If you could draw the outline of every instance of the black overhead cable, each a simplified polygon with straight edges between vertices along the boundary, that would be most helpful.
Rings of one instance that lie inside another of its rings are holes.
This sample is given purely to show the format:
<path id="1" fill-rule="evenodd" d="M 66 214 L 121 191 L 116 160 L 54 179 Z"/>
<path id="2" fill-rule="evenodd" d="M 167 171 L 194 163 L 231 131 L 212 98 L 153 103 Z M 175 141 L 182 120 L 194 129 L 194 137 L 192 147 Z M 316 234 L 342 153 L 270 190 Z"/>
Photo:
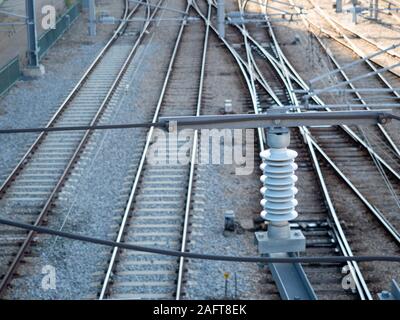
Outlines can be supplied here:
<path id="1" fill-rule="evenodd" d="M 188 252 L 182 252 L 174 250 L 154 248 L 155 247 L 146 247 L 125 243 L 117 242 L 66 232 L 19 222 L 6 219 L 0 218 L 0 224 L 11 226 L 40 233 L 49 234 L 80 241 L 124 249 L 170 256 L 189 258 L 195 259 L 212 260 L 238 262 L 265 263 L 345 263 L 349 261 L 362 262 L 380 261 L 385 262 L 396 262 L 400 263 L 400 256 L 357 256 L 347 257 L 343 256 L 331 257 L 298 257 L 296 256 L 288 258 L 257 257 L 253 256 L 230 256 L 203 254 Z"/>
<path id="2" fill-rule="evenodd" d="M 217 116 L 217 118 L 209 119 L 202 119 L 203 116 L 197 117 L 197 120 L 188 121 L 171 118 L 169 121 L 152 122 L 118 124 L 85 126 L 72 126 L 32 128 L 22 128 L 0 129 L 0 134 L 32 133 L 70 131 L 102 130 L 115 129 L 144 128 L 156 127 L 163 128 L 167 128 L 170 121 L 177 121 L 177 126 L 183 123 L 185 127 L 189 127 L 192 125 L 222 124 L 240 120 L 246 121 L 255 116 L 254 114 L 248 115 L 240 115 L 240 114 L 233 117 L 225 116 Z M 297 117 L 296 113 L 286 113 L 278 114 L 267 113 L 256 116 L 260 118 L 262 117 L 266 120 L 274 118 L 274 119 L 278 120 Z M 386 112 L 379 112 L 380 116 L 388 119 L 392 119 L 400 121 L 400 116 Z M 307 118 L 316 120 L 320 119 L 319 114 L 322 114 L 319 112 L 311 112 L 307 113 L 300 113 L 303 115 L 307 114 Z M 367 117 L 371 118 L 375 117 L 378 112 L 374 115 L 372 111 Z M 334 112 L 328 112 L 332 115 L 332 119 L 334 116 Z M 357 116 L 352 116 L 354 120 Z M 341 117 L 345 119 L 346 115 Z"/>
<path id="3" fill-rule="evenodd" d="M 4 129 L 0 129 L 0 134 L 26 133 L 54 132 L 61 131 L 76 131 L 97 130 L 116 129 L 139 128 L 161 127 L 165 127 L 167 125 L 164 123 L 130 123 L 126 124 L 116 124 L 106 125 L 84 126 L 69 126 L 57 127 L 35 128 L 26 128 Z"/>

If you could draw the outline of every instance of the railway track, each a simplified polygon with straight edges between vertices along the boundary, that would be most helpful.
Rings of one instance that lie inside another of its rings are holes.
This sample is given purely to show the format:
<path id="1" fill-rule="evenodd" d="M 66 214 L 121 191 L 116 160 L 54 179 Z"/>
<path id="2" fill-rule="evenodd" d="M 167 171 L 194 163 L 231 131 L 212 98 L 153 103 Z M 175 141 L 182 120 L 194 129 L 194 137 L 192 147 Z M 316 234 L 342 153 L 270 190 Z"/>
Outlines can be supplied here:
<path id="1" fill-rule="evenodd" d="M 376 150 L 376 155 L 369 154 L 373 161 L 369 168 L 364 168 L 365 172 L 369 172 L 374 176 L 381 176 L 376 180 L 384 185 L 379 185 L 379 192 L 382 192 L 381 198 L 375 197 L 373 187 L 369 191 L 371 195 L 365 198 L 376 204 L 379 210 L 383 211 L 385 217 L 392 222 L 393 226 L 388 226 L 393 230 L 392 234 L 398 239 L 398 221 L 395 213 L 398 209 L 397 192 L 398 178 L 396 174 L 399 170 L 398 145 L 398 136 L 397 131 L 390 127 L 376 126 L 369 126 L 361 128 L 352 128 L 371 149 L 364 150 L 364 156 L 368 156 L 368 152 L 365 151 Z M 385 86 L 387 80 L 382 76 L 377 79 L 369 78 L 363 82 L 355 82 L 349 81 L 362 71 L 367 72 L 366 68 L 371 64 L 364 66 L 358 64 L 357 68 L 339 72 L 344 81 L 349 82 L 349 88 L 353 89 L 356 96 L 359 100 L 359 104 L 368 110 L 367 103 L 374 103 L 366 97 L 362 96 L 364 94 L 357 91 L 357 86 L 374 88 Z M 353 55 L 335 41 L 332 41 L 329 46 L 325 45 L 318 36 L 314 33 L 326 55 L 331 59 L 335 67 L 339 68 L 354 62 L 353 60 L 347 60 Z M 346 173 L 354 183 L 356 188 L 364 189 L 368 189 L 369 183 L 358 181 L 359 176 L 354 166 L 354 176 L 349 172 Z M 354 165 L 343 158 L 343 153 L 338 158 L 339 167 L 343 170 L 345 166 Z M 380 161 L 376 161 L 379 154 L 393 170 L 386 171 L 381 165 Z M 351 139 L 347 141 L 349 150 L 356 148 L 356 144 Z M 387 94 L 396 104 L 397 100 L 393 96 L 394 91 Z M 343 131 L 335 129 L 340 142 Z M 361 159 L 363 151 L 359 150 L 358 159 Z M 336 133 L 331 132 L 326 135 L 332 136 Z M 379 216 L 379 212 L 374 214 Z M 392 140 L 391 136 L 396 137 Z M 341 46 L 338 49 L 337 45 Z"/>
<path id="2" fill-rule="evenodd" d="M 22 221 L 38 225 L 42 224 L 51 212 L 55 200 L 79 160 L 80 156 L 90 140 L 91 131 L 84 132 L 69 132 L 41 133 L 4 182 L 0 188 L 0 200 L 1 214 L 6 217 L 11 216 Z M 144 24 L 142 31 L 139 35 L 129 30 L 141 28 L 142 24 L 137 22 L 131 23 L 122 22 L 117 28 L 109 41 L 102 50 L 47 125 L 47 127 L 75 125 L 95 125 L 100 121 L 107 108 L 110 101 L 116 93 L 121 80 L 127 69 L 148 25 Z M 0 294 L 4 294 L 18 267 L 35 236 L 33 232 L 26 233 L 9 229 L 1 225 L 2 232 L 0 241 L 2 245 Z M 130 9 L 127 0 L 123 18 L 128 19 L 137 15 L 150 18 L 149 11 L 144 7 L 137 5 Z"/>
<path id="3" fill-rule="evenodd" d="M 198 133 L 193 131 L 189 136 L 178 137 L 156 151 L 167 161 L 157 164 L 151 161 L 152 146 L 158 138 L 153 127 L 148 132 L 146 141 L 129 195 L 122 219 L 116 228 L 118 234 L 116 242 L 126 242 L 146 246 L 154 246 L 177 250 L 185 251 L 187 238 L 189 213 L 191 205 L 192 187 L 195 171 L 195 161 Z M 113 249 L 99 295 L 101 299 L 180 299 L 182 292 L 182 281 L 184 274 L 184 260 L 156 255 Z M 201 111 L 202 91 L 208 41 L 208 28 L 201 23 L 187 25 L 182 22 L 170 60 L 164 83 L 153 118 L 153 123 L 161 116 L 199 115 Z M 187 163 L 178 163 L 178 157 L 189 156 Z M 190 147 L 184 155 L 179 153 L 189 141 Z M 185 11 L 191 17 L 194 12 L 188 4 Z"/>
<path id="4" fill-rule="evenodd" d="M 345 37 L 350 36 L 352 42 L 361 50 L 367 53 L 369 52 L 373 53 L 373 52 L 382 50 L 387 49 L 381 45 L 377 42 L 372 40 L 373 36 L 372 31 L 370 35 L 368 33 L 364 34 L 357 29 L 353 30 L 333 15 L 328 15 L 325 9 L 322 8 L 320 4 L 318 4 L 313 0 L 307 0 L 313 7 L 317 11 L 315 12 L 325 20 L 329 20 L 332 24 L 337 30 L 330 34 L 334 37 L 338 39 Z M 392 63 L 394 64 L 399 62 L 400 56 L 396 48 L 392 48 L 386 52 L 380 57 L 375 58 L 377 64 L 381 66 L 386 66 Z M 377 26 L 381 26 L 382 33 L 385 31 L 385 27 L 382 23 L 376 22 Z M 399 69 L 394 68 L 392 73 L 399 75 Z M 325 31 L 332 32 L 324 29 L 324 33 Z M 393 31 L 389 29 L 388 32 Z"/>
<path id="5" fill-rule="evenodd" d="M 307 226 L 311 230 L 312 238 L 315 238 L 315 234 L 312 228 L 316 228 L 317 240 L 312 241 L 312 243 L 307 245 L 309 249 L 308 252 L 316 252 L 320 253 L 323 252 L 329 255 L 336 254 L 340 252 L 347 255 L 353 252 L 349 246 L 347 238 L 344 234 L 342 227 L 337 217 L 335 208 L 333 206 L 327 207 L 326 197 L 330 197 L 326 190 L 322 197 L 318 200 L 314 200 L 314 205 L 310 200 L 310 196 L 304 203 L 305 205 L 304 210 L 306 214 L 302 215 L 298 218 L 299 227 L 307 230 Z M 343 289 L 339 280 L 343 278 L 343 266 L 336 265 L 331 272 L 322 277 L 315 270 L 318 268 L 307 266 L 305 266 L 306 272 L 310 273 L 314 276 L 311 278 L 313 283 L 318 283 L 319 289 L 316 291 L 325 298 L 331 298 L 334 296 L 348 299 L 350 297 L 355 298 L 350 294 L 349 296 Z M 397 246 L 390 234 L 389 230 L 396 234 L 397 232 L 395 227 L 387 227 L 387 225 L 378 219 L 376 226 L 371 226 L 371 228 L 377 228 L 378 224 L 381 229 L 381 235 L 387 245 L 387 248 L 391 248 L 396 253 L 398 249 Z M 361 298 L 366 299 L 372 298 L 370 290 L 365 283 L 364 276 L 357 265 L 356 265 L 352 273 L 354 278 L 358 278 L 358 290 Z M 277 49 L 270 45 L 270 50 L 269 54 L 278 60 Z M 317 187 L 325 184 L 323 180 L 315 185 L 316 180 L 316 174 L 314 170 L 314 191 Z M 255 51 L 265 59 L 264 51 L 260 50 L 260 45 L 259 42 Z M 271 39 L 266 39 L 261 36 L 258 41 L 263 44 L 272 42 Z M 326 290 L 326 283 L 336 283 L 336 287 L 332 288 L 332 290 Z M 304 144 L 301 149 L 300 146 L 295 144 L 293 147 L 298 150 L 300 154 L 304 154 Z M 361 154 L 360 157 L 370 166 L 369 169 L 375 165 L 369 161 L 365 161 L 366 154 Z M 303 188 L 300 183 L 300 190 L 308 190 L 309 188 L 306 183 Z M 315 171 L 318 160 L 315 157 L 313 165 Z M 374 285 L 371 280 L 376 295 L 379 285 Z M 307 208 L 318 208 L 314 214 Z M 262 67 L 253 66 L 253 70 L 262 69 Z M 273 83 L 272 79 L 268 78 L 268 83 Z M 312 133 L 317 136 L 317 128 Z M 380 284 L 381 288 L 385 285 L 382 281 Z M 315 155 L 315 151 L 313 148 L 311 154 Z M 281 83 L 276 85 L 282 87 L 282 80 Z M 347 143 L 355 142 L 350 139 Z M 286 90 L 290 92 L 290 88 L 286 87 Z M 307 159 L 302 159 L 303 161 L 307 163 Z M 396 219 L 394 214 L 391 219 Z M 326 245 L 318 245 L 319 242 L 324 244 Z M 330 280 L 325 276 L 330 275 Z M 319 179 L 321 179 L 322 175 L 318 175 Z M 339 132 L 335 132 L 336 135 L 339 135 Z M 381 196 L 388 196 L 386 193 Z M 281 74 L 285 73 L 281 69 Z M 308 164 L 304 164 L 306 169 Z M 334 195 L 338 198 L 338 193 Z M 300 139 L 296 138 L 297 143 Z M 333 136 L 330 136 L 330 142 Z M 339 154 L 337 160 L 341 157 Z M 376 180 L 382 182 L 379 178 Z M 376 273 L 382 272 L 382 269 Z M 251 31 L 251 27 L 247 28 Z M 344 211 L 342 207 L 339 209 Z M 352 237 L 348 237 L 353 241 Z M 329 248 L 329 252 L 327 252 L 327 248 Z M 309 164 L 312 161 L 308 160 Z M 333 128 L 334 131 L 338 129 Z M 287 99 L 282 100 L 285 102 Z M 257 59 L 253 59 L 254 62 Z M 355 190 L 359 190 L 356 187 Z M 388 208 L 389 211 L 392 208 Z M 319 213 L 316 216 L 315 213 Z M 317 245 L 314 245 L 316 241 Z M 382 216 L 378 213 L 381 218 Z M 308 231 L 305 232 L 307 235 Z M 318 147 L 320 146 L 316 143 Z M 319 164 L 317 166 L 319 169 Z M 318 241 L 318 236 L 320 237 Z"/>
<path id="6" fill-rule="evenodd" d="M 347 213 L 350 205 L 358 203 L 358 207 L 362 202 L 366 207 L 361 208 L 356 212 L 364 212 L 367 207 L 370 214 L 378 219 L 369 222 L 369 230 L 379 230 L 383 245 L 382 247 L 393 252 L 398 252 L 398 224 L 396 212 L 398 208 L 396 201 L 396 196 L 390 192 L 386 193 L 388 189 L 384 179 L 388 172 L 382 173 L 382 169 L 367 157 L 371 156 L 365 150 L 360 150 L 359 146 L 353 138 L 337 127 L 329 128 L 310 128 L 311 137 L 315 138 L 313 145 L 319 154 L 318 161 L 322 161 L 323 165 L 320 176 L 325 176 L 330 183 L 324 183 L 322 179 L 319 185 L 327 185 L 326 196 L 331 193 L 334 205 L 333 209 L 344 219 L 352 220 L 354 215 Z M 362 271 L 363 276 L 369 280 L 368 285 L 372 287 L 367 290 L 372 294 L 366 294 L 367 298 L 375 297 L 379 287 L 386 285 L 382 282 L 378 285 L 371 280 L 371 274 L 375 274 L 375 279 L 385 278 L 385 268 L 381 266 L 375 266 L 375 270 Z M 372 252 L 365 247 L 359 246 L 360 241 L 353 238 L 356 233 L 361 237 L 365 234 L 365 229 L 357 224 L 357 220 L 353 220 L 355 225 L 360 228 L 359 232 L 346 232 L 346 237 L 358 253 Z M 347 186 L 351 186 L 352 195 L 357 194 L 357 201 L 353 201 L 348 193 L 344 194 L 337 180 L 332 182 L 332 173 L 346 182 Z M 371 186 L 382 182 L 385 186 L 376 188 Z M 394 199 L 395 203 L 393 207 L 388 203 Z M 392 186 L 396 186 L 398 182 L 392 180 Z M 370 173 L 370 175 L 360 175 L 360 172 Z M 371 203 L 382 209 L 382 211 L 376 209 Z M 336 170 L 327 171 L 327 165 L 331 168 Z M 396 272 L 388 277 L 397 277 Z M 383 199 L 387 208 L 383 209 Z M 370 184 L 372 178 L 375 184 Z M 376 246 L 374 250 L 381 250 Z M 344 206 L 345 201 L 349 207 Z M 313 167 L 318 167 L 316 162 Z M 362 182 L 358 179 L 365 178 Z M 332 145 L 332 139 L 336 141 Z M 398 194 L 397 189 L 394 194 Z"/>
<path id="7" fill-rule="evenodd" d="M 400 230 L 398 190 L 399 159 L 395 155 L 397 143 L 391 143 L 380 127 L 365 129 L 315 126 L 310 128 L 301 127 L 293 130 L 291 148 L 297 151 L 299 200 L 299 217 L 291 226 L 303 231 L 307 239 L 306 256 L 369 255 L 384 250 L 386 254 L 399 254 Z M 191 221 L 199 218 L 198 214 L 193 215 L 194 194 L 201 197 L 201 187 L 196 186 L 199 132 L 193 131 L 160 147 L 157 130 L 153 126 L 144 139 L 138 139 L 137 149 L 143 148 L 134 160 L 127 180 L 128 188 L 121 198 L 125 200 L 124 209 L 114 218 L 116 241 L 183 251 L 191 250 L 188 237 L 192 228 Z M 91 136 L 89 132 L 41 134 L 0 189 L 0 204 L 3 214 L 40 225 L 51 211 L 51 207 Z M 182 8 L 190 18 L 199 14 L 203 22 L 188 23 L 182 20 L 152 120 L 156 122 L 160 117 L 219 113 L 221 109 L 206 100 L 212 86 L 206 83 L 208 46 L 218 46 L 215 29 L 211 22 L 217 13 L 211 3 L 197 1 Z M 300 96 L 294 94 L 293 89 L 307 88 L 304 82 L 287 60 L 280 48 L 270 23 L 266 21 L 266 28 L 255 28 L 251 26 L 227 26 L 227 36 L 222 41 L 236 63 L 235 69 L 240 71 L 247 90 L 241 103 L 256 114 L 289 104 L 299 105 Z M 149 20 L 132 28 L 141 30 L 138 36 L 122 23 L 114 36 L 51 121 L 47 126 L 96 124 L 101 118 L 133 56 L 157 12 L 157 7 L 137 6 L 132 11 L 126 10 L 125 17 L 142 14 Z M 185 299 L 186 266 L 187 260 L 114 248 L 109 254 L 107 265 L 101 275 L 101 284 L 97 286 L 99 299 Z M 397 270 L 388 270 L 387 265 L 380 263 L 350 263 L 346 264 L 308 264 L 303 266 L 320 299 L 371 299 L 388 285 L 389 281 L 399 275 Z M 1 247 L 4 253 L 0 265 L 10 267 L 4 268 L 0 292 L 4 293 L 34 237 L 34 233 L 27 234 L 1 226 Z M 278 299 L 278 291 L 267 268 L 263 285 L 265 298 Z M 264 130 L 258 130 L 258 149 L 267 149 Z M 343 277 L 349 273 L 355 284 L 346 290 L 343 286 Z M 183 147 L 187 147 L 186 164 L 176 163 Z M 324 107 L 324 101 L 317 95 L 314 100 Z M 154 164 L 155 157 L 167 162 Z M 173 139 L 176 132 L 172 129 L 168 136 Z M 342 73 L 343 80 L 352 74 Z M 341 59 L 338 65 L 348 62 Z"/>
<path id="8" fill-rule="evenodd" d="M 387 67 L 391 64 L 399 63 L 397 57 L 393 56 L 390 50 L 377 56 L 370 57 L 371 54 L 383 49 L 375 47 L 369 42 L 331 18 L 313 2 L 308 1 L 316 7 L 321 19 L 317 25 L 310 18 L 302 17 L 304 22 L 311 27 L 311 31 L 331 61 L 334 68 L 340 69 L 339 73 L 334 74 L 313 84 L 317 87 L 323 87 L 339 81 L 348 82 L 347 90 L 351 93 L 342 94 L 339 89 L 339 94 L 321 94 L 322 98 L 328 102 L 334 99 L 334 103 L 349 105 L 356 109 L 358 104 L 363 108 L 369 109 L 367 105 L 379 105 L 383 108 L 397 105 L 400 97 L 397 89 L 400 83 L 399 79 L 394 70 L 387 70 L 367 78 L 351 81 L 360 75 L 378 71 L 382 67 Z M 400 152 L 398 147 L 400 140 L 398 133 L 398 124 L 393 123 L 382 126 L 365 128 L 370 138 L 368 142 L 389 162 L 398 161 Z M 365 60 L 363 63 L 356 62 L 358 57 Z M 398 113 L 397 107 L 392 112 Z M 368 88 L 373 88 L 369 93 Z"/>

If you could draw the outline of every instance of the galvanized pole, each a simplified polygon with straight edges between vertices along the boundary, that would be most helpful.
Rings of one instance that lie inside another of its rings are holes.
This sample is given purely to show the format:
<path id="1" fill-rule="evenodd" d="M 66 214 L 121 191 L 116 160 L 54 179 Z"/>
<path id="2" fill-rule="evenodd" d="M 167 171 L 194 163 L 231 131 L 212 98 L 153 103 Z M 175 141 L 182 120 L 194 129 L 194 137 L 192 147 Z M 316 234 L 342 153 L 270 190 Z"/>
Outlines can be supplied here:
<path id="1" fill-rule="evenodd" d="M 352 10 L 352 22 L 355 24 L 357 24 L 357 8 L 355 4 L 354 4 L 351 10 Z"/>
<path id="2" fill-rule="evenodd" d="M 36 21 L 35 4 L 35 0 L 25 0 L 26 13 L 27 19 L 27 29 L 28 51 L 28 67 L 39 67 L 39 63 L 37 38 Z"/>
<path id="3" fill-rule="evenodd" d="M 373 0 L 373 19 L 376 20 L 378 19 L 379 2 L 379 0 Z"/>
<path id="4" fill-rule="evenodd" d="M 85 10 L 87 10 L 89 6 L 89 0 L 82 0 L 82 8 Z"/>
<path id="5" fill-rule="evenodd" d="M 95 0 L 88 0 L 89 10 L 89 35 L 92 36 L 96 36 L 96 7 Z"/>
<path id="6" fill-rule="evenodd" d="M 225 37 L 225 17 L 224 0 L 217 0 L 217 29 L 220 37 L 223 38 Z"/>
<path id="7" fill-rule="evenodd" d="M 342 13 L 342 0 L 336 0 L 336 12 L 338 13 Z"/>

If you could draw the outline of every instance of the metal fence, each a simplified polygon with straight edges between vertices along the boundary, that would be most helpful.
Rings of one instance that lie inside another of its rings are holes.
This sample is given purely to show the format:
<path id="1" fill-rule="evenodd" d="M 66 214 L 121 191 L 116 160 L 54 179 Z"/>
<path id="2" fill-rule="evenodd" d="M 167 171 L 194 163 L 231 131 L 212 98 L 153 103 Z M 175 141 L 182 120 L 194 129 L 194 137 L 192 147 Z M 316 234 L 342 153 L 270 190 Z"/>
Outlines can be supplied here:
<path id="1" fill-rule="evenodd" d="M 40 37 L 38 41 L 39 51 L 39 59 L 41 59 L 51 47 L 65 32 L 70 26 L 78 17 L 80 15 L 80 11 L 81 1 L 77 1 L 77 3 L 67 10 L 67 12 L 57 20 L 56 28 L 47 32 Z M 0 96 L 6 92 L 19 78 L 21 75 L 19 56 L 18 56 L 13 59 L 6 65 L 0 69 Z"/>
<path id="2" fill-rule="evenodd" d="M 19 57 L 17 56 L 5 66 L 1 69 L 0 70 L 0 96 L 4 93 L 19 79 L 21 72 L 20 73 Z"/>
<path id="3" fill-rule="evenodd" d="M 38 41 L 39 51 L 39 60 L 45 55 L 48 50 L 65 32 L 79 15 L 80 13 L 79 7 L 81 6 L 79 2 L 72 6 L 63 16 L 59 18 L 56 24 L 56 28 L 48 31 L 40 37 Z"/>

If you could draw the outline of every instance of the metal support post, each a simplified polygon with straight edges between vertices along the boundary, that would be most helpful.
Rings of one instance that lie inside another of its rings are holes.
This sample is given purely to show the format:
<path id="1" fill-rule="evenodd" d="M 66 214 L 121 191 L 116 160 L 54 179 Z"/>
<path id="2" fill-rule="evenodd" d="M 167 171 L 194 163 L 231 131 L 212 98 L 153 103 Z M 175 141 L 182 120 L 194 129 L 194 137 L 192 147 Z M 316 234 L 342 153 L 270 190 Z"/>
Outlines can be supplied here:
<path id="1" fill-rule="evenodd" d="M 217 0 L 217 29 L 220 37 L 223 38 L 225 37 L 225 15 L 224 0 Z"/>
<path id="2" fill-rule="evenodd" d="M 336 0 L 336 13 L 342 13 L 342 0 Z"/>
<path id="3" fill-rule="evenodd" d="M 352 9 L 351 7 L 352 17 L 352 22 L 355 24 L 357 24 L 357 9 L 356 5 L 353 5 Z"/>
<path id="4" fill-rule="evenodd" d="M 36 19 L 35 6 L 35 0 L 25 0 L 26 13 L 27 19 L 27 29 L 28 51 L 28 66 L 31 67 L 35 67 L 35 68 L 39 67 L 39 63 L 38 50 L 39 52 L 37 41 Z"/>
<path id="5" fill-rule="evenodd" d="M 84 10 L 88 10 L 89 6 L 89 0 L 82 0 L 82 9 Z"/>
<path id="6" fill-rule="evenodd" d="M 372 12 L 373 14 L 372 18 L 375 20 L 379 19 L 378 18 L 379 8 L 379 0 L 372 0 L 373 4 L 373 8 Z"/>
<path id="7" fill-rule="evenodd" d="M 96 7 L 95 0 L 88 0 L 89 19 L 88 29 L 89 31 L 89 35 L 92 36 L 96 36 Z"/>

